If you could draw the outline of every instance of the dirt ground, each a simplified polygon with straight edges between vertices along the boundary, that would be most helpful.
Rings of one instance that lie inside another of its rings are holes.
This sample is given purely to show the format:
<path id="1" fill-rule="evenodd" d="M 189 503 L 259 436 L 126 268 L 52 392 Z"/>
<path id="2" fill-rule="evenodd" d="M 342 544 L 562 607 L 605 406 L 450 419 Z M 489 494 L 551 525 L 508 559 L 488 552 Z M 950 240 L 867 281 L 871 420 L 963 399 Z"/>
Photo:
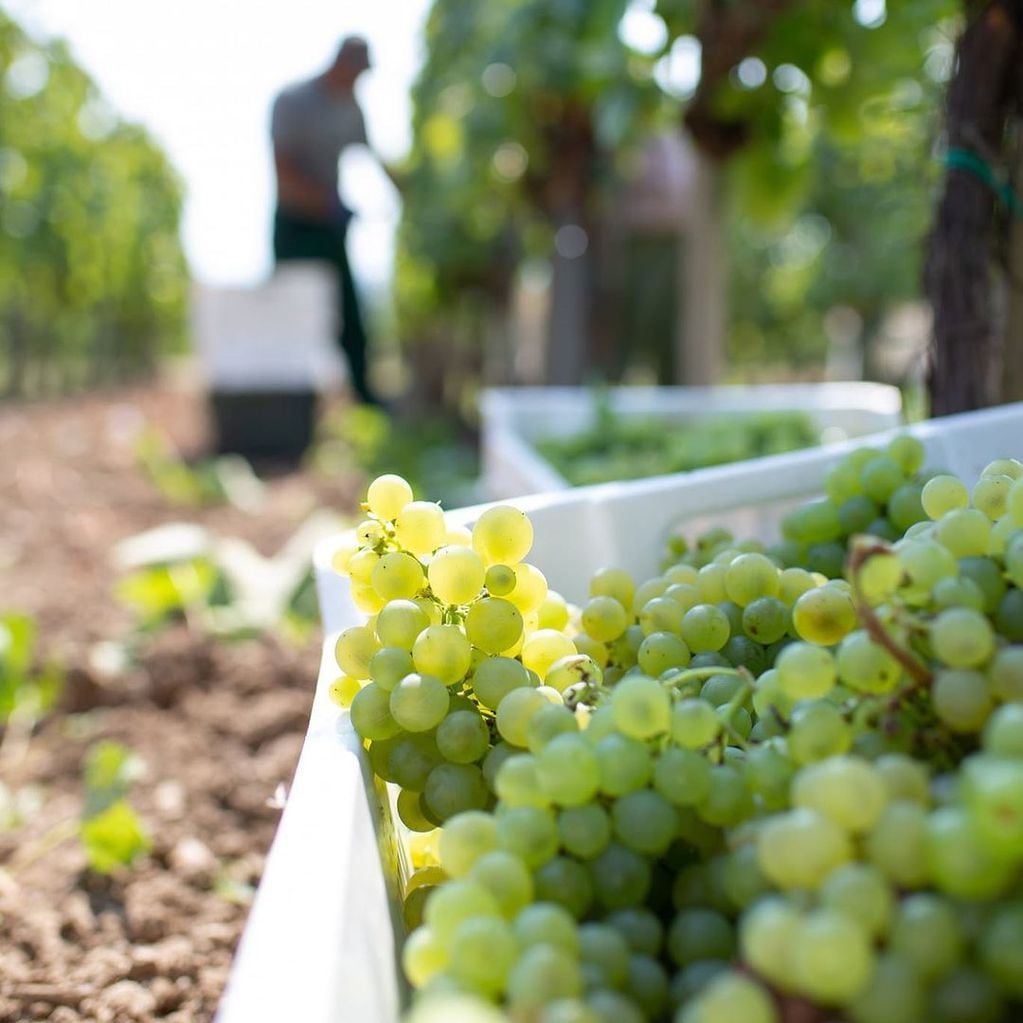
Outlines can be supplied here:
<path id="1" fill-rule="evenodd" d="M 159 424 L 186 454 L 201 451 L 207 439 L 203 404 L 192 391 L 152 387 L 59 402 L 0 406 L 0 612 L 30 612 L 39 622 L 42 655 L 59 660 L 68 672 L 61 710 L 42 723 L 27 744 L 0 744 L 0 780 L 32 805 L 22 824 L 0 832 L 0 1022 L 202 1023 L 215 1012 L 303 737 L 318 661 L 317 638 L 297 649 L 272 638 L 217 644 L 178 625 L 146 640 L 129 666 L 113 678 L 98 668 L 96 642 L 126 637 L 134 623 L 111 594 L 115 575 L 109 552 L 116 541 L 169 520 L 188 519 L 249 541 L 265 554 L 273 553 L 315 506 L 350 509 L 361 481 L 351 478 L 323 481 L 297 471 L 274 474 L 264 506 L 256 516 L 225 505 L 196 512 L 170 507 L 135 464 L 132 439 L 141 419 Z M 139 863 L 108 878 L 90 871 L 73 829 L 82 809 L 82 756 L 91 743 L 106 737 L 123 743 L 141 755 L 146 771 L 130 798 L 152 839 L 152 851 Z"/>

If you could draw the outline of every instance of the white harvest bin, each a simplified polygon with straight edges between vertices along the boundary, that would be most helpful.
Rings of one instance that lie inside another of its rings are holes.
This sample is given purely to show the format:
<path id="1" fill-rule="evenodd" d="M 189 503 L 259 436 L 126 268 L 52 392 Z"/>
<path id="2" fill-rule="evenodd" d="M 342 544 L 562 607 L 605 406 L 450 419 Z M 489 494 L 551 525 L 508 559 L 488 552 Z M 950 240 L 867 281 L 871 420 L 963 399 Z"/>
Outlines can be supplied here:
<path id="1" fill-rule="evenodd" d="M 194 286 L 191 305 L 193 336 L 208 379 L 211 417 L 218 450 L 251 457 L 298 459 L 312 441 L 317 409 L 317 394 L 333 388 L 345 377 L 336 340 L 339 313 L 336 274 L 322 263 L 304 260 L 284 263 L 263 283 L 250 287 Z"/>
<path id="2" fill-rule="evenodd" d="M 221 392 L 270 391 L 317 391 L 333 388 L 343 379 L 344 371 L 336 344 L 338 310 L 336 277 L 332 269 L 318 262 L 302 260 L 282 264 L 263 282 L 254 286 L 216 286 L 195 284 L 191 298 L 191 324 L 195 344 L 211 388 Z"/>
<path id="3" fill-rule="evenodd" d="M 689 423 L 710 417 L 763 412 L 798 411 L 807 415 L 826 443 L 872 434 L 898 425 L 901 421 L 901 396 L 897 388 L 875 383 L 838 383 L 697 387 L 612 387 L 607 393 L 611 411 L 626 419 L 657 419 L 669 423 Z M 489 388 L 481 397 L 483 482 L 486 494 L 493 500 L 571 488 L 571 484 L 534 446 L 541 438 L 567 438 L 593 427 L 595 413 L 594 392 L 576 387 Z"/>
<path id="4" fill-rule="evenodd" d="M 337 632 L 366 620 L 348 598 L 348 583 L 329 568 L 334 551 L 353 540 L 350 533 L 321 543 L 316 555 L 317 582 L 327 637 L 311 720 L 294 781 L 217 1018 L 218 1023 L 275 1023 L 293 1019 L 308 1023 L 395 1023 L 404 987 L 394 955 L 401 934 L 396 882 L 403 855 L 392 821 L 389 799 L 382 799 L 346 715 L 331 703 L 327 690 L 337 673 L 333 650 Z M 604 564 L 628 565 L 640 578 L 656 569 L 664 537 L 679 523 L 696 532 L 705 525 L 725 526 L 742 536 L 773 537 L 781 516 L 798 502 L 819 494 L 824 473 L 851 449 L 866 444 L 882 444 L 899 432 L 910 432 L 926 445 L 928 466 L 943 467 L 971 481 L 991 459 L 1005 455 L 1023 456 L 1023 402 L 1000 408 L 935 420 L 851 442 L 679 475 L 585 488 L 511 501 L 531 515 L 536 539 L 528 560 L 545 572 L 552 586 L 573 601 L 584 599 L 587 577 Z M 469 526 L 486 505 L 451 512 L 452 520 Z"/>

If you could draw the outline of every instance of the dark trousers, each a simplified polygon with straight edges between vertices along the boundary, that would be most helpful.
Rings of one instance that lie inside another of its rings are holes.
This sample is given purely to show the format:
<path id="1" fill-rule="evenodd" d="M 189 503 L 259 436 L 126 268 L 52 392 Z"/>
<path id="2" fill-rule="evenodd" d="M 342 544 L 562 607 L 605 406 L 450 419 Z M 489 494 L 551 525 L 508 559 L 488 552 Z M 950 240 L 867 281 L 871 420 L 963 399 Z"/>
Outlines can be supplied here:
<path id="1" fill-rule="evenodd" d="M 345 248 L 346 228 L 312 220 L 278 209 L 275 214 L 273 239 L 275 260 L 279 263 L 291 260 L 315 260 L 329 263 L 337 272 L 340 321 L 338 343 L 347 358 L 352 386 L 361 401 L 376 403 L 376 398 L 367 382 L 367 338 L 362 319 L 359 302 Z"/>

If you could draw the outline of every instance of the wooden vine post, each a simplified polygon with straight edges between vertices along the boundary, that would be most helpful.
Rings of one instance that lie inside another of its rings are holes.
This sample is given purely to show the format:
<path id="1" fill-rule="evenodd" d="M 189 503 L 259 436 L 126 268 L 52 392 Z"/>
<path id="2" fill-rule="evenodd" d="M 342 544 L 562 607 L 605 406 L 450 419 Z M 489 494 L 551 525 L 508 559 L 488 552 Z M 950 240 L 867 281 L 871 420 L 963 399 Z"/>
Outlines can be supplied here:
<path id="1" fill-rule="evenodd" d="M 928 381 L 932 414 L 941 415 L 983 407 L 1003 400 L 1003 367 L 1015 363 L 1022 340 L 1020 319 L 1006 317 L 1006 275 L 996 265 L 1006 266 L 1003 225 L 1021 215 L 1004 181 L 1010 127 L 1019 109 L 1023 76 L 1023 0 L 965 0 L 966 26 L 957 46 L 946 106 L 947 171 L 928 247 L 924 284 L 935 315 Z"/>

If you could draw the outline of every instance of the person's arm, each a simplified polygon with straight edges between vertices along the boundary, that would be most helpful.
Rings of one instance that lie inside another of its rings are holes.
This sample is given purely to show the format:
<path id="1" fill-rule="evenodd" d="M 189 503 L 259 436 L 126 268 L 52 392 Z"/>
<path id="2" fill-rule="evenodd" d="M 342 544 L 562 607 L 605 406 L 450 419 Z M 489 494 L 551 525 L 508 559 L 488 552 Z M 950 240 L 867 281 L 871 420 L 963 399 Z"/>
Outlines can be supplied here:
<path id="1" fill-rule="evenodd" d="M 370 150 L 381 168 L 388 177 L 397 191 L 401 194 L 404 190 L 406 185 L 406 176 L 395 166 L 386 162 L 381 156 L 374 151 Z"/>
<path id="2" fill-rule="evenodd" d="M 367 134 L 364 117 L 360 106 L 356 105 L 358 117 L 356 133 L 356 141 L 365 147 L 392 183 L 396 190 L 400 193 L 404 191 L 405 185 L 405 177 L 398 168 L 384 160 L 370 142 Z"/>

